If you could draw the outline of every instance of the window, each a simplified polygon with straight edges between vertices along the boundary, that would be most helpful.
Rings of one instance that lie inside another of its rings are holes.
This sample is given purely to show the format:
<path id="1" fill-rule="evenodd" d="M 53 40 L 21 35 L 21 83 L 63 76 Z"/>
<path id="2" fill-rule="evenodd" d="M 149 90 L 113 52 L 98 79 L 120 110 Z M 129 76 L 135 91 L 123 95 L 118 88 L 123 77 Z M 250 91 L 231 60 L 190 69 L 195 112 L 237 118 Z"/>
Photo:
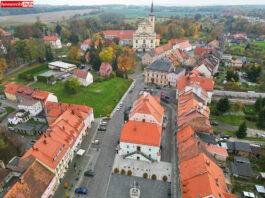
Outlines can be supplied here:
<path id="1" fill-rule="evenodd" d="M 151 40 L 151 43 L 153 43 L 153 40 Z"/>
<path id="2" fill-rule="evenodd" d="M 144 45 L 145 44 L 145 40 L 143 40 Z"/>
<path id="3" fill-rule="evenodd" d="M 151 151 L 151 148 L 149 148 L 149 151 Z"/>
<path id="4" fill-rule="evenodd" d="M 129 148 L 129 145 L 127 145 L 127 148 Z"/>
<path id="5" fill-rule="evenodd" d="M 136 43 L 138 43 L 138 40 L 136 40 Z"/>

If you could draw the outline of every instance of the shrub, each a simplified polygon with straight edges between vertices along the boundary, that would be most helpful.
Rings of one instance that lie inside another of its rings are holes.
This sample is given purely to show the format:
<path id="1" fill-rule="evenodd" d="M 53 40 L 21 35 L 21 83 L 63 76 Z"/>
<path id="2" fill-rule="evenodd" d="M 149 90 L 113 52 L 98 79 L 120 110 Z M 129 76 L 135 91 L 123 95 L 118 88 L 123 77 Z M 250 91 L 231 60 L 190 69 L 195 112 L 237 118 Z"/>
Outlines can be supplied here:
<path id="1" fill-rule="evenodd" d="M 110 74 L 110 78 L 116 78 L 116 73 L 115 72 L 111 72 Z"/>
<path id="2" fill-rule="evenodd" d="M 116 76 L 122 78 L 124 77 L 124 73 L 120 71 L 116 71 Z"/>
<path id="3" fill-rule="evenodd" d="M 163 176 L 162 180 L 163 178 L 163 181 L 167 182 L 166 181 L 168 180 L 167 176 Z"/>
<path id="4" fill-rule="evenodd" d="M 151 178 L 153 179 L 151 180 L 156 180 L 157 178 L 157 177 L 154 173 Z"/>
<path id="5" fill-rule="evenodd" d="M 148 176 L 147 172 L 146 174 L 145 172 L 143 175 L 143 178 L 147 178 Z"/>
<path id="6" fill-rule="evenodd" d="M 99 76 L 98 80 L 100 81 L 98 82 L 103 82 L 104 81 L 104 77 L 103 76 Z"/>
<path id="7" fill-rule="evenodd" d="M 121 172 L 122 176 L 123 175 L 126 173 L 124 169 L 122 169 Z"/>
<path id="8" fill-rule="evenodd" d="M 129 74 L 134 74 L 135 72 L 135 70 L 133 69 L 131 69 L 126 72 Z"/>
<path id="9" fill-rule="evenodd" d="M 256 115 L 247 115 L 246 114 L 245 119 L 249 121 L 256 122 L 257 120 L 257 119 Z"/>
<path id="10" fill-rule="evenodd" d="M 127 173 L 127 175 L 131 176 L 132 175 L 132 171 L 130 170 L 128 170 Z"/>
<path id="11" fill-rule="evenodd" d="M 117 168 L 115 168 L 114 171 L 114 173 L 119 173 L 119 169 Z"/>
<path id="12" fill-rule="evenodd" d="M 48 79 L 48 77 L 44 76 L 37 76 L 37 80 L 40 82 L 42 82 L 47 83 Z"/>

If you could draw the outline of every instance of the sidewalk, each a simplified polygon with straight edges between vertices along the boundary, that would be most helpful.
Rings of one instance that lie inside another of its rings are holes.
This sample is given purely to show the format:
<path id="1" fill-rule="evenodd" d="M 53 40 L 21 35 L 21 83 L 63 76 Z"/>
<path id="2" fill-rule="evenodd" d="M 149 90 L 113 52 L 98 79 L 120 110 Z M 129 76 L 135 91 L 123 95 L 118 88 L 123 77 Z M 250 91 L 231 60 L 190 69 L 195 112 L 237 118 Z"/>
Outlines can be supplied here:
<path id="1" fill-rule="evenodd" d="M 92 126 L 89 130 L 89 134 L 86 136 L 84 138 L 80 148 L 86 150 L 85 154 L 83 156 L 79 156 L 75 155 L 64 177 L 58 187 L 53 197 L 61 197 L 59 198 L 65 197 L 66 192 L 70 193 L 69 194 L 69 197 L 73 197 L 74 192 L 75 188 L 80 187 L 79 184 L 82 179 L 83 175 L 83 172 L 87 170 L 88 169 L 92 169 L 95 164 L 100 151 L 101 150 L 96 150 L 90 149 L 91 145 L 91 141 L 94 137 L 96 135 L 98 126 L 100 122 L 99 118 L 94 120 L 96 121 L 92 124 Z M 64 182 L 68 183 L 68 189 L 64 189 Z M 74 169 L 74 165 L 76 162 L 76 170 Z"/>

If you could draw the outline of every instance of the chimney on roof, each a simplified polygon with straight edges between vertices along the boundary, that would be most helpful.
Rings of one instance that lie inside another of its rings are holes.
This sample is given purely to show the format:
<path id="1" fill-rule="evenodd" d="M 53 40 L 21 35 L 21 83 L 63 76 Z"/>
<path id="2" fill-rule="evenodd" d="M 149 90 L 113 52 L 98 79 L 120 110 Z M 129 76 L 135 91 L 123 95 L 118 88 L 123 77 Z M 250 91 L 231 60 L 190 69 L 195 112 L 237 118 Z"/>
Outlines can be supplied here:
<path id="1" fill-rule="evenodd" d="M 74 115 L 74 110 L 72 110 L 72 114 Z"/>
<path id="2" fill-rule="evenodd" d="M 133 130 L 136 131 L 136 127 L 135 125 Z"/>
<path id="3" fill-rule="evenodd" d="M 210 142 L 208 142 L 208 146 L 210 146 Z"/>
<path id="4" fill-rule="evenodd" d="M 206 160 L 206 164 L 209 166 L 210 165 L 210 161 Z"/>
<path id="5" fill-rule="evenodd" d="M 47 140 L 46 139 L 43 141 L 45 145 L 46 143 L 47 145 Z"/>
<path id="6" fill-rule="evenodd" d="M 51 131 L 49 134 L 49 137 L 51 137 Z"/>
<path id="7" fill-rule="evenodd" d="M 46 134 L 44 134 L 44 138 L 46 138 Z"/>
<path id="8" fill-rule="evenodd" d="M 36 148 L 36 151 L 38 151 L 38 148 Z"/>

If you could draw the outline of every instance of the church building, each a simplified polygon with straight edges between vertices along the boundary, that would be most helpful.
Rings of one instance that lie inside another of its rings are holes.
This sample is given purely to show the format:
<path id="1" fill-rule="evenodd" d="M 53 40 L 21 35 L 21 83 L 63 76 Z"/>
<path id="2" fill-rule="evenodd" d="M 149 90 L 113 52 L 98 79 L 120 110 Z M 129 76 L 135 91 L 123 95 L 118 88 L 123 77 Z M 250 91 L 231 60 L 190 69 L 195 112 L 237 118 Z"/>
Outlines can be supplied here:
<path id="1" fill-rule="evenodd" d="M 153 2 L 152 2 L 150 14 L 148 18 L 142 22 L 138 24 L 138 29 L 134 32 L 133 37 L 133 49 L 138 52 L 144 52 L 153 50 L 160 43 L 157 43 L 157 36 L 155 32 L 155 17 L 153 13 Z"/>

